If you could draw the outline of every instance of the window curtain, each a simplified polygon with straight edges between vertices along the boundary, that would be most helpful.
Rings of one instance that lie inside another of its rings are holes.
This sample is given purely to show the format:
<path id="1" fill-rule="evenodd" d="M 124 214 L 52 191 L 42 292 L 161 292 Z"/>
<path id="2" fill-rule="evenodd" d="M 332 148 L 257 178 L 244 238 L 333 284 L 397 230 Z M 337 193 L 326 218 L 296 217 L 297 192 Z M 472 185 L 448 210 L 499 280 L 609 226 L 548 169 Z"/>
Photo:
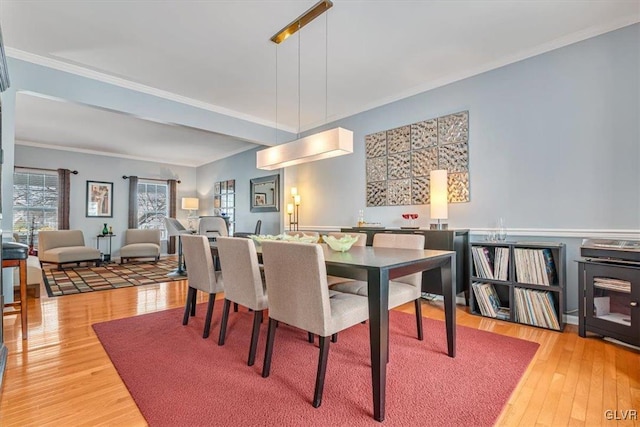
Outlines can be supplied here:
<path id="1" fill-rule="evenodd" d="M 71 171 L 67 169 L 57 169 L 58 177 L 58 230 L 69 230 L 70 228 L 69 218 L 70 210 L 70 177 Z"/>
<path id="2" fill-rule="evenodd" d="M 177 196 L 177 180 L 173 179 L 167 180 L 168 190 L 168 218 L 176 218 L 177 210 L 176 202 Z M 170 237 L 168 241 L 167 248 L 167 254 L 174 254 L 176 251 L 176 237 Z"/>
<path id="3" fill-rule="evenodd" d="M 129 176 L 129 199 L 128 222 L 128 228 L 133 229 L 138 229 L 138 176 Z"/>

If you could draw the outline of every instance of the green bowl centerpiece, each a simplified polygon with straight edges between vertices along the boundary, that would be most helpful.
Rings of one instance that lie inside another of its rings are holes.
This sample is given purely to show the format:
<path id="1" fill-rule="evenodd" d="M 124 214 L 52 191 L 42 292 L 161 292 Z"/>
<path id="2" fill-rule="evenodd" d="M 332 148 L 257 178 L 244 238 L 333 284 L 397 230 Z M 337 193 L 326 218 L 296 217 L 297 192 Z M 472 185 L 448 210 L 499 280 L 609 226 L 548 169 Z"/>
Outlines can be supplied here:
<path id="1" fill-rule="evenodd" d="M 336 251 L 345 252 L 349 250 L 353 245 L 353 244 L 357 242 L 359 238 L 358 236 L 352 236 L 347 234 L 340 238 L 339 239 L 332 236 L 323 236 L 323 239 L 332 250 Z"/>

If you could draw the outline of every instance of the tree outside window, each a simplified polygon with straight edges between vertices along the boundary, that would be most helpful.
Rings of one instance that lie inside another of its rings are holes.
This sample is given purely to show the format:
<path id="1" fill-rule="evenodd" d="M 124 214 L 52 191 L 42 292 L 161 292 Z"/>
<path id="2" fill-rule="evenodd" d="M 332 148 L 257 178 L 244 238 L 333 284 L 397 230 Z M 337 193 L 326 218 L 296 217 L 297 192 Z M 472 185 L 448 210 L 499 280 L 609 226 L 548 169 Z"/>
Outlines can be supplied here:
<path id="1" fill-rule="evenodd" d="M 37 246 L 37 232 L 41 230 L 57 230 L 58 226 L 58 179 L 57 175 L 39 173 L 21 172 L 14 174 L 13 197 L 13 232 L 18 234 L 22 243 L 30 243 L 30 237 L 33 232 L 33 244 Z"/>
<path id="2" fill-rule="evenodd" d="M 168 215 L 168 186 L 165 184 L 143 183 L 138 183 L 138 228 L 143 229 L 157 229 L 161 230 L 161 239 L 166 239 L 167 235 L 164 220 Z"/>

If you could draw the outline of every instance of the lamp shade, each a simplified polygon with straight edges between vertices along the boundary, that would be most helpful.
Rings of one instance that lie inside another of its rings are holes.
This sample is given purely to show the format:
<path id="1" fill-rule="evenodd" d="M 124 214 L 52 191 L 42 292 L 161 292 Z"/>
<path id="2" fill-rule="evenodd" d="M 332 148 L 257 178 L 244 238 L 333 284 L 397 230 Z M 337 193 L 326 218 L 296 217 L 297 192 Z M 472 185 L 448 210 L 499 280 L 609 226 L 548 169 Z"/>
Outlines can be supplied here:
<path id="1" fill-rule="evenodd" d="M 272 170 L 295 165 L 339 156 L 352 153 L 353 151 L 353 132 L 340 127 L 321 132 L 296 140 L 283 144 L 274 146 L 257 152 L 256 165 L 257 169 Z"/>
<path id="2" fill-rule="evenodd" d="M 181 201 L 181 209 L 186 210 L 198 210 L 199 208 L 199 199 L 197 198 L 182 198 Z"/>
<path id="3" fill-rule="evenodd" d="M 431 219 L 448 219 L 448 183 L 447 170 L 432 170 L 430 173 L 430 215 Z"/>

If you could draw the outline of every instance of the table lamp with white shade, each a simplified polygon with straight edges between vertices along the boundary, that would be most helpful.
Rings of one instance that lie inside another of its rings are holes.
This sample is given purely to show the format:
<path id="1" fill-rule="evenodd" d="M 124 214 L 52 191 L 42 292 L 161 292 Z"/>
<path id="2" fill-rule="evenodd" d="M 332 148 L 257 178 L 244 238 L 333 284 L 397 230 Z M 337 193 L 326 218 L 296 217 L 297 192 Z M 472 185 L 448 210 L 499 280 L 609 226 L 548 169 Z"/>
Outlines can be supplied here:
<path id="1" fill-rule="evenodd" d="M 448 181 L 447 170 L 432 170 L 430 173 L 430 218 L 437 220 L 437 224 L 431 224 L 430 228 L 432 229 L 441 230 L 449 228 L 446 223 L 440 221 L 448 219 Z"/>
<path id="2" fill-rule="evenodd" d="M 195 230 L 194 222 L 196 218 L 196 212 L 199 208 L 199 198 L 190 198 L 186 197 L 181 199 L 181 209 L 189 211 L 188 218 L 188 226 L 189 230 Z"/>

